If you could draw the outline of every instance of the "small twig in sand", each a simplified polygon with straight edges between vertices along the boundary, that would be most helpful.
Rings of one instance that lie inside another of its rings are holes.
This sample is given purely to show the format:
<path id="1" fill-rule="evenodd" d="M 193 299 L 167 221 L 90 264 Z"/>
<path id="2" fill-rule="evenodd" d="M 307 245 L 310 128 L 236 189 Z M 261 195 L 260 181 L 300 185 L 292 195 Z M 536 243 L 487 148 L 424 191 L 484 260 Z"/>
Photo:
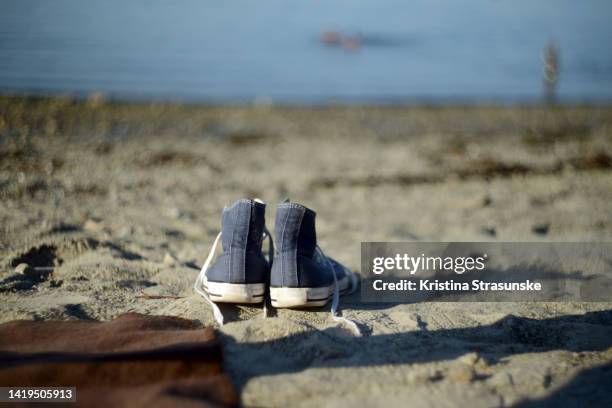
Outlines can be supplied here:
<path id="1" fill-rule="evenodd" d="M 150 295 L 145 293 L 141 291 L 141 295 L 136 296 L 136 298 L 153 299 L 174 299 L 174 300 L 183 298 L 182 296 L 166 295 Z"/>

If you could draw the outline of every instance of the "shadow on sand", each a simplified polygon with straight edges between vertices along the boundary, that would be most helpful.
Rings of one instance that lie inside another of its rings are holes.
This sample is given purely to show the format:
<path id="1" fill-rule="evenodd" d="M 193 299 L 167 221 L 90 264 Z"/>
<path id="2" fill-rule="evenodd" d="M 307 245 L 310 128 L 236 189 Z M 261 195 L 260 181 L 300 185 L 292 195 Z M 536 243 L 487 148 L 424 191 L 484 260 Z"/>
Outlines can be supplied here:
<path id="1" fill-rule="evenodd" d="M 612 346 L 612 309 L 576 315 L 568 315 L 544 319 L 534 319 L 509 315 L 491 325 L 463 328 L 428 330 L 425 325 L 419 325 L 419 330 L 391 334 L 367 335 L 359 338 L 348 336 L 341 329 L 313 330 L 261 342 L 239 342 L 226 334 L 223 338 L 228 355 L 227 368 L 240 389 L 251 379 L 259 376 L 298 372 L 311 367 L 360 367 L 434 362 L 454 359 L 470 352 L 474 352 L 489 365 L 504 364 L 507 357 L 518 354 L 544 352 L 558 350 L 578 353 L 583 352 L 603 351 Z M 546 399 L 521 402 L 520 407 L 572 404 L 594 406 L 604 405 L 612 400 L 612 364 L 584 370 L 571 381 Z M 475 380 L 482 380 L 488 378 L 481 376 Z"/>

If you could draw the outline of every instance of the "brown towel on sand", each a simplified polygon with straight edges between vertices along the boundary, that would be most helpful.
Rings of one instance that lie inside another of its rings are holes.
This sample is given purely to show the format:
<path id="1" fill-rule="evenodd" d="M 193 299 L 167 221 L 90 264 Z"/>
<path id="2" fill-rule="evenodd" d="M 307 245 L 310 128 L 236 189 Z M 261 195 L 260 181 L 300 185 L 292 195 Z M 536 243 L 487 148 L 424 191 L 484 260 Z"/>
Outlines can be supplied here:
<path id="1" fill-rule="evenodd" d="M 222 348 L 211 327 L 200 329 L 191 321 L 174 317 L 125 314 L 110 322 L 68 321 L 16 321 L 0 324 L 0 386 L 76 386 L 77 404 L 85 406 L 167 407 L 172 406 L 202 407 L 236 405 L 238 400 L 234 389 L 228 378 L 222 371 Z"/>

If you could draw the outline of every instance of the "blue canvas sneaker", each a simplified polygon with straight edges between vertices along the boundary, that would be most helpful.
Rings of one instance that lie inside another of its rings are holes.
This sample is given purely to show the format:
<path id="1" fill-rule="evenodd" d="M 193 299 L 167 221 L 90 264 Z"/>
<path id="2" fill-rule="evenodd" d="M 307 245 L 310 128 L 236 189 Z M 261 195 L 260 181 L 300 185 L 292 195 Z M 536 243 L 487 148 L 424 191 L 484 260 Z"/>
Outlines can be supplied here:
<path id="1" fill-rule="evenodd" d="M 218 235 L 197 279 L 194 286 L 195 291 L 204 297 L 212 305 L 217 321 L 222 325 L 223 317 L 214 302 L 245 303 L 263 303 L 270 267 L 270 263 L 264 256 L 262 252 L 263 239 L 267 234 L 265 226 L 265 211 L 266 205 L 260 200 L 241 199 L 223 210 L 221 231 Z M 212 264 L 219 240 L 221 240 L 223 251 Z M 270 241 L 270 254 L 273 250 L 272 241 Z"/>
<path id="2" fill-rule="evenodd" d="M 317 245 L 315 222 L 316 212 L 300 204 L 288 202 L 278 204 L 275 223 L 275 233 L 276 249 L 270 279 L 270 294 L 272 306 L 279 308 L 304 307 L 313 307 L 322 306 L 334 298 L 335 292 L 338 296 L 354 291 L 357 285 L 356 275 L 350 270 L 335 260 L 325 255 Z"/>

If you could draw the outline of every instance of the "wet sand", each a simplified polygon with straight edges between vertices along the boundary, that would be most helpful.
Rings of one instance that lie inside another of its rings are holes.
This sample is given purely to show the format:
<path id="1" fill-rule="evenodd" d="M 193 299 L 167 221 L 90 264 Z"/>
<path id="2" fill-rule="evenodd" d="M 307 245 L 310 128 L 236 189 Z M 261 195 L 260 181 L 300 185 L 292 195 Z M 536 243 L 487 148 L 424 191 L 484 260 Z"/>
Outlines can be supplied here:
<path id="1" fill-rule="evenodd" d="M 359 271 L 361 241 L 610 241 L 612 232 L 612 107 L 357 107 L 295 108 L 262 106 L 224 107 L 108 103 L 100 97 L 77 103 L 68 98 L 36 99 L 0 97 L 0 321 L 19 319 L 80 319 L 107 320 L 127 311 L 180 316 L 212 325 L 211 309 L 190 289 L 220 226 L 220 210 L 239 197 L 259 197 L 268 202 L 267 225 L 273 227 L 275 204 L 287 196 L 316 210 L 319 242 L 327 253 Z M 402 305 L 363 304 L 356 293 L 342 301 L 343 314 L 359 323 L 365 336 L 356 339 L 330 319 L 328 307 L 312 310 L 278 310 L 263 319 L 261 307 L 222 306 L 229 322 L 220 330 L 226 345 L 226 364 L 246 406 L 338 406 L 342 405 L 427 406 L 503 406 L 546 401 L 552 405 L 587 405 L 612 400 L 612 315 L 611 303 L 425 303 Z"/>

